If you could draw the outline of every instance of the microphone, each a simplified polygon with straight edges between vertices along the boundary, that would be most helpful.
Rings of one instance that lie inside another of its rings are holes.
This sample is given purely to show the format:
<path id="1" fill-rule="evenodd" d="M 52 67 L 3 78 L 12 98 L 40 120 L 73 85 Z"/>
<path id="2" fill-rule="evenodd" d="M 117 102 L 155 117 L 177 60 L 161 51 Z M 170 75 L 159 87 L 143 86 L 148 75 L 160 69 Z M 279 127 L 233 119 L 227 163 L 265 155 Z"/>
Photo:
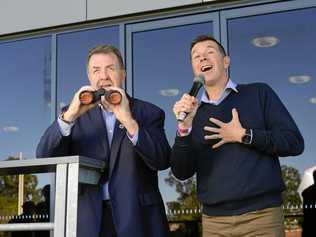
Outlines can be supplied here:
<path id="1" fill-rule="evenodd" d="M 97 101 L 101 100 L 101 96 L 103 96 L 104 95 L 106 100 L 110 103 L 114 105 L 116 105 L 120 104 L 122 97 L 121 93 L 119 91 L 113 90 L 106 90 L 102 88 L 95 91 L 90 91 L 86 90 L 81 92 L 79 95 L 79 99 L 81 103 L 81 104 L 86 105 L 97 102 Z"/>
<path id="2" fill-rule="evenodd" d="M 203 86 L 204 86 L 205 80 L 204 75 L 201 75 L 194 77 L 193 84 L 189 93 L 189 95 L 196 97 L 198 93 L 200 88 Z M 188 113 L 183 111 L 181 112 L 180 112 L 177 118 L 177 119 L 179 122 L 183 122 L 185 119 Z"/>

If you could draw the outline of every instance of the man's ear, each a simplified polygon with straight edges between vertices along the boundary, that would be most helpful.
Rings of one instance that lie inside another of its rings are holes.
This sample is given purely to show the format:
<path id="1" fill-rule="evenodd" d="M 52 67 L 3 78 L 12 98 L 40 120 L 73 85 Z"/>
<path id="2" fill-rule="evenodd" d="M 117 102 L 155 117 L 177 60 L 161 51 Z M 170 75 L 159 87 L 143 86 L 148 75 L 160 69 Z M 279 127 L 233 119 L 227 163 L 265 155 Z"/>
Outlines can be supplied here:
<path id="1" fill-rule="evenodd" d="M 224 59 L 224 68 L 227 69 L 228 69 L 228 68 L 230 65 L 230 57 L 229 56 L 225 56 Z"/>
<path id="2" fill-rule="evenodd" d="M 121 85 L 123 89 L 125 87 L 123 86 L 126 79 L 126 73 L 125 69 L 120 72 L 121 73 L 122 73 L 121 81 Z"/>
<path id="3" fill-rule="evenodd" d="M 122 78 L 123 78 L 122 81 L 125 81 L 126 79 L 126 70 L 124 70 L 126 69 L 122 70 L 122 75 L 123 73 Z"/>

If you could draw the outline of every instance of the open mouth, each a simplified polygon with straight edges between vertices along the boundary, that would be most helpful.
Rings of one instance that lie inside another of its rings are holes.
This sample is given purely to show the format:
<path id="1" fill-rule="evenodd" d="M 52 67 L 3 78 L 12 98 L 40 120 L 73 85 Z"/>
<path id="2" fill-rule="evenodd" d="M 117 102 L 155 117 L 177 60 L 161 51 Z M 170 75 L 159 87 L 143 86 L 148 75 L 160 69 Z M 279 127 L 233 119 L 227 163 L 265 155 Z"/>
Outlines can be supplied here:
<path id="1" fill-rule="evenodd" d="M 210 65 L 206 65 L 201 67 L 201 71 L 204 72 L 211 70 L 213 67 Z"/>
<path id="2" fill-rule="evenodd" d="M 102 88 L 106 88 L 112 86 L 111 84 L 101 84 L 100 87 Z"/>

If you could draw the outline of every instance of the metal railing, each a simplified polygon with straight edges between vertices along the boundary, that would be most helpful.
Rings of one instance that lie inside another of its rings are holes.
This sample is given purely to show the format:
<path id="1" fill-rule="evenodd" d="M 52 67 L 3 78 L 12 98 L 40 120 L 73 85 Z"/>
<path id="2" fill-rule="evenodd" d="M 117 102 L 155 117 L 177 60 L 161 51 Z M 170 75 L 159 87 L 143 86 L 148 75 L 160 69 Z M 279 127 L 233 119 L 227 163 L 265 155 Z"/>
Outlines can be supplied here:
<path id="1" fill-rule="evenodd" d="M 0 231 L 42 231 L 44 230 L 51 231 L 51 236 L 56 237 L 77 237 L 77 218 L 78 196 L 79 183 L 85 184 L 98 185 L 102 170 L 106 164 L 102 161 L 79 156 L 67 156 L 65 157 L 50 158 L 40 159 L 20 160 L 0 161 L 0 175 L 11 175 L 41 173 L 55 173 L 55 190 L 52 192 L 53 194 L 50 205 L 54 211 L 50 218 L 50 222 L 36 222 L 9 224 L 0 224 Z"/>

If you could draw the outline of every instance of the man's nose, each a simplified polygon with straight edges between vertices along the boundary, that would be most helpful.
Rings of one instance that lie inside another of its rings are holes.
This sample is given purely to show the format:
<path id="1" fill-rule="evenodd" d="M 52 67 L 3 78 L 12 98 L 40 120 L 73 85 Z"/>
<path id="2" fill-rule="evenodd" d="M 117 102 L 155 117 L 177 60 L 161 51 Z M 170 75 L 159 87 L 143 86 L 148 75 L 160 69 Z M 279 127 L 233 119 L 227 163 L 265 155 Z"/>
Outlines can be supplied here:
<path id="1" fill-rule="evenodd" d="M 206 55 L 204 55 L 200 58 L 200 62 L 206 61 L 207 59 Z"/>
<path id="2" fill-rule="evenodd" d="M 108 75 L 108 71 L 109 70 L 105 69 L 101 71 L 100 76 L 101 79 L 107 79 L 109 74 Z"/>

